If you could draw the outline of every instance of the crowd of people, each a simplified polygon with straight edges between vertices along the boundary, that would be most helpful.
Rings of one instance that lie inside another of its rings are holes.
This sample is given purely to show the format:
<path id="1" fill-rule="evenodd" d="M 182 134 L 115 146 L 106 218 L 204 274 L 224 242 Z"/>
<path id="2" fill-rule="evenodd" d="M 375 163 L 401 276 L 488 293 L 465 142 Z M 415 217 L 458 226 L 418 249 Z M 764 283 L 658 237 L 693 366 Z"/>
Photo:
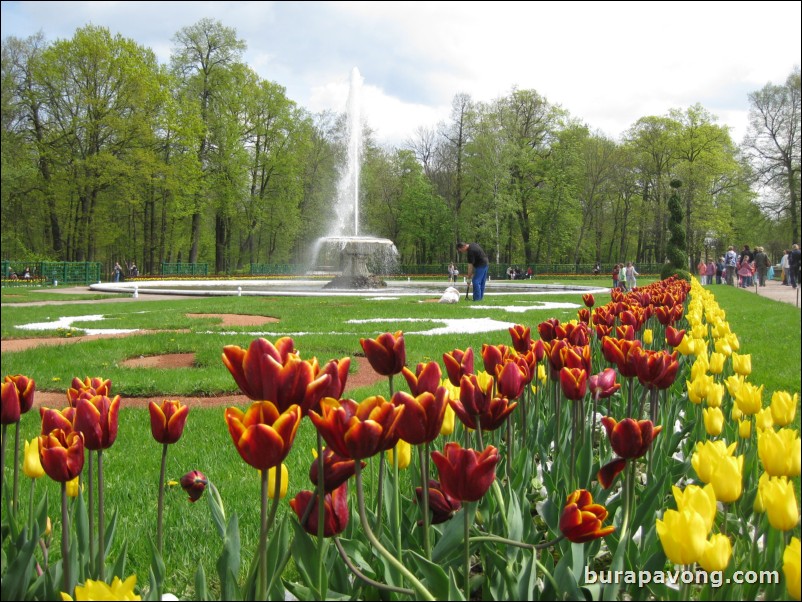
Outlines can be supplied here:
<path id="1" fill-rule="evenodd" d="M 775 265 L 763 247 L 759 245 L 752 250 L 749 245 L 744 245 L 740 253 L 736 251 L 734 246 L 730 246 L 724 255 L 719 257 L 718 261 L 708 260 L 701 260 L 696 268 L 699 279 L 702 285 L 723 284 L 747 288 L 754 286 L 765 287 L 767 280 L 775 280 Z M 798 244 L 793 244 L 790 250 L 784 250 L 779 265 L 781 272 L 782 285 L 797 288 L 800 277 L 800 249 Z"/>

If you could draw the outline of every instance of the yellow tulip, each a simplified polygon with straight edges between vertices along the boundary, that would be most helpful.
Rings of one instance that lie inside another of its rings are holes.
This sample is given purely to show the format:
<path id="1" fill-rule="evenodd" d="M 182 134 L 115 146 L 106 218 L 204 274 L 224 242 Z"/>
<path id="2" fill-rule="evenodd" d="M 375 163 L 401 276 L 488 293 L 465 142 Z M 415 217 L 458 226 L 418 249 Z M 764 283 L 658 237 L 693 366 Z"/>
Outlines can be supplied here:
<path id="1" fill-rule="evenodd" d="M 399 439 L 395 448 L 388 449 L 386 453 L 388 462 L 392 465 L 394 458 L 394 450 L 398 450 L 398 465 L 399 469 L 404 469 L 408 467 L 411 461 L 411 445 L 407 442 Z"/>
<path id="2" fill-rule="evenodd" d="M 702 442 L 697 442 L 695 450 L 691 458 L 692 466 L 701 481 L 705 483 L 711 483 L 713 471 L 721 458 L 732 455 L 736 447 L 736 443 L 733 443 L 728 447 L 725 440 L 708 441 Z"/>
<path id="3" fill-rule="evenodd" d="M 789 595 L 796 600 L 800 600 L 802 572 L 801 552 L 802 548 L 799 537 L 792 537 L 791 541 L 785 549 L 783 555 L 783 570 Z"/>
<path id="4" fill-rule="evenodd" d="M 790 393 L 785 391 L 777 391 L 772 394 L 770 409 L 774 423 L 780 426 L 786 426 L 791 423 L 794 419 L 798 402 L 798 392 L 791 397 Z"/>
<path id="5" fill-rule="evenodd" d="M 706 547 L 706 535 L 704 518 L 698 513 L 688 510 L 681 511 L 666 510 L 662 519 L 656 519 L 656 530 L 666 556 L 675 564 L 691 564 L 699 560 Z"/>
<path id="6" fill-rule="evenodd" d="M 445 436 L 449 435 L 454 431 L 455 421 L 455 413 L 450 404 L 446 404 L 446 407 L 442 424 L 441 425 L 440 434 Z"/>
<path id="7" fill-rule="evenodd" d="M 800 517 L 795 495 L 793 483 L 785 477 L 775 477 L 769 479 L 762 492 L 762 499 L 771 527 L 781 531 L 787 531 L 793 529 L 799 522 Z"/>
<path id="8" fill-rule="evenodd" d="M 735 401 L 741 411 L 746 415 L 752 415 L 757 413 L 762 407 L 762 396 L 764 385 L 757 387 L 751 383 L 746 382 L 734 393 Z"/>
<path id="9" fill-rule="evenodd" d="M 707 393 L 706 400 L 708 407 L 719 408 L 722 403 L 725 391 L 725 385 L 713 382 L 710 386 Z"/>
<path id="10" fill-rule="evenodd" d="M 494 383 L 494 379 L 492 375 L 485 371 L 481 371 L 476 373 L 477 381 L 480 387 L 484 391 L 488 391 L 492 387 Z"/>
<path id="11" fill-rule="evenodd" d="M 774 426 L 773 420 L 770 408 L 768 407 L 759 411 L 755 416 L 755 422 L 758 432 L 765 430 L 770 429 Z"/>
<path id="12" fill-rule="evenodd" d="M 713 486 L 717 500 L 726 503 L 735 501 L 740 498 L 742 491 L 742 480 L 744 455 L 739 456 L 725 456 L 720 459 L 713 470 L 710 482 Z"/>
<path id="13" fill-rule="evenodd" d="M 694 362 L 691 367 L 691 380 L 695 380 L 698 376 L 704 376 L 707 374 L 709 365 L 706 355 L 700 355 Z"/>
<path id="14" fill-rule="evenodd" d="M 748 376 L 752 372 L 751 361 L 751 354 L 744 354 L 732 353 L 733 370 L 738 374 L 744 376 Z"/>
<path id="15" fill-rule="evenodd" d="M 732 348 L 730 345 L 728 338 L 720 338 L 715 341 L 714 348 L 715 346 L 715 351 L 725 356 L 725 357 L 729 357 L 733 352 Z"/>
<path id="16" fill-rule="evenodd" d="M 771 477 L 767 472 L 763 472 L 759 478 L 756 496 L 753 505 L 753 510 L 758 513 L 762 513 L 765 512 L 765 504 L 763 500 L 763 492 Z"/>
<path id="17" fill-rule="evenodd" d="M 747 418 L 746 420 L 739 420 L 739 437 L 743 439 L 748 439 L 751 435 L 752 428 L 751 420 Z"/>
<path id="18" fill-rule="evenodd" d="M 698 357 L 703 354 L 706 356 L 707 352 L 707 339 L 695 337 L 693 344 L 693 353 Z"/>
<path id="19" fill-rule="evenodd" d="M 123 600 L 141 600 L 141 596 L 134 593 L 134 589 L 137 581 L 136 575 L 132 575 L 124 581 L 121 581 L 119 577 L 114 577 L 110 586 L 104 582 L 87 579 L 83 586 L 79 585 L 75 586 L 75 598 L 77 601 L 100 600 L 114 601 Z M 61 592 L 62 600 L 72 600 L 73 598 L 68 594 Z"/>
<path id="20" fill-rule="evenodd" d="M 723 413 L 719 407 L 703 408 L 703 416 L 705 428 L 708 435 L 716 437 L 720 435 L 723 429 L 724 421 L 724 417 Z"/>
<path id="21" fill-rule="evenodd" d="M 279 495 L 279 499 L 282 499 L 286 497 L 288 486 L 289 476 L 287 467 L 282 462 L 281 467 L 281 481 Z M 276 466 L 269 468 L 268 475 L 268 497 L 275 500 L 276 482 Z M 317 451 L 313 449 L 313 454 L 316 458 Z M 259 470 L 258 472 L 260 476 L 263 472 Z"/>
<path id="22" fill-rule="evenodd" d="M 653 341 L 653 331 L 650 329 L 644 329 L 642 335 L 643 343 L 646 345 L 651 345 Z"/>
<path id="23" fill-rule="evenodd" d="M 686 510 L 697 513 L 703 518 L 706 528 L 705 533 L 709 533 L 712 529 L 715 520 L 717 508 L 715 493 L 712 485 L 707 484 L 703 488 L 696 485 L 688 485 L 684 490 L 680 490 L 677 486 L 673 486 L 672 490 L 677 506 L 678 511 L 681 512 Z"/>
<path id="24" fill-rule="evenodd" d="M 689 400 L 694 404 L 698 404 L 705 400 L 706 397 L 711 384 L 713 383 L 712 378 L 703 374 L 690 381 L 686 381 L 686 386 Z"/>
<path id="25" fill-rule="evenodd" d="M 537 379 L 544 385 L 547 379 L 547 373 L 544 365 L 542 364 L 538 364 Z"/>
<path id="26" fill-rule="evenodd" d="M 694 340 L 686 333 L 680 343 L 676 348 L 683 356 L 688 356 L 694 354 Z"/>
<path id="27" fill-rule="evenodd" d="M 712 328 L 712 333 L 714 337 L 718 339 L 725 338 L 731 334 L 731 330 L 728 322 L 723 319 L 724 313 L 723 311 L 718 312 L 720 320 L 715 323 Z"/>
<path id="28" fill-rule="evenodd" d="M 72 498 L 76 498 L 79 494 L 79 476 L 77 476 L 66 483 L 66 493 L 68 497 Z"/>
<path id="29" fill-rule="evenodd" d="M 730 332 L 727 336 L 727 341 L 733 353 L 740 351 L 740 345 L 738 337 L 734 333 Z"/>
<path id="30" fill-rule="evenodd" d="M 705 548 L 698 561 L 700 566 L 707 572 L 718 571 L 723 571 L 728 565 L 731 557 L 732 549 L 731 543 L 728 537 L 723 534 L 719 533 L 711 536 L 710 540 L 705 542 Z"/>
<path id="31" fill-rule="evenodd" d="M 723 380 L 731 397 L 734 398 L 738 390 L 743 386 L 745 381 L 744 378 L 738 375 L 732 375 Z"/>
<path id="32" fill-rule="evenodd" d="M 726 358 L 724 354 L 718 352 L 714 352 L 710 355 L 709 362 L 709 371 L 713 374 L 722 374 L 724 367 Z"/>
<path id="33" fill-rule="evenodd" d="M 772 476 L 786 476 L 791 477 L 799 475 L 802 467 L 800 457 L 802 453 L 802 443 L 796 430 L 784 428 L 776 432 L 770 429 L 764 431 L 758 434 L 758 454 L 765 471 Z"/>
<path id="34" fill-rule="evenodd" d="M 708 329 L 707 324 L 703 323 L 698 323 L 693 326 L 692 330 L 692 334 L 695 339 L 706 339 L 708 336 Z"/>
<path id="35" fill-rule="evenodd" d="M 45 475 L 39 456 L 39 441 L 38 437 L 36 437 L 30 441 L 25 440 L 24 447 L 24 452 L 23 471 L 26 476 L 33 479 L 37 479 Z"/>
<path id="36" fill-rule="evenodd" d="M 731 412 L 731 419 L 734 421 L 739 421 L 743 418 L 743 413 L 736 404 L 733 404 L 733 406 Z"/>

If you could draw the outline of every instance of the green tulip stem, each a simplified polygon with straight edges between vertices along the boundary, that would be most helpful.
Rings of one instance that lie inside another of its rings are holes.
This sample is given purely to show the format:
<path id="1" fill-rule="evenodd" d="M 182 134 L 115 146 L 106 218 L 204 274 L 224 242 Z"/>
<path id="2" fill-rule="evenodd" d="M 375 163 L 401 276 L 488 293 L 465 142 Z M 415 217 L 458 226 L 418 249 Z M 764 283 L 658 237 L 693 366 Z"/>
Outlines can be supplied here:
<path id="1" fill-rule="evenodd" d="M 99 579 L 105 581 L 105 537 L 104 502 L 103 456 L 102 455 L 103 449 L 98 449 L 97 454 L 98 511 L 98 541 L 97 564 L 96 572 Z"/>
<path id="2" fill-rule="evenodd" d="M 261 472 L 261 489 L 260 512 L 259 564 L 258 593 L 258 599 L 262 600 L 266 599 L 267 585 L 267 543 L 268 521 L 268 481 L 269 469 L 263 469 Z"/>
<path id="3" fill-rule="evenodd" d="M 28 521 L 28 526 L 29 532 L 32 532 L 34 523 L 34 501 L 35 487 L 37 479 L 32 477 L 31 482 L 29 498 Z"/>
<path id="4" fill-rule="evenodd" d="M 61 482 L 61 503 L 62 525 L 61 550 L 62 554 L 63 582 L 63 591 L 69 593 L 73 591 L 72 586 L 71 564 L 69 554 L 69 515 L 67 499 L 66 482 Z"/>
<path id="5" fill-rule="evenodd" d="M 575 475 L 576 449 L 578 425 L 578 412 L 577 401 L 571 403 L 572 415 L 571 451 L 569 469 L 569 490 L 573 490 L 576 489 L 574 479 Z"/>
<path id="6" fill-rule="evenodd" d="M 632 417 L 632 411 L 634 391 L 634 378 L 629 376 L 628 383 L 628 389 L 627 408 L 626 417 Z"/>
<path id="7" fill-rule="evenodd" d="M 368 585 L 377 589 L 392 592 L 398 593 L 409 596 L 413 596 L 415 592 L 414 590 L 381 583 L 368 577 L 357 568 L 349 558 L 338 537 L 334 537 L 333 540 L 343 561 L 352 573 L 359 579 Z"/>
<path id="8" fill-rule="evenodd" d="M 429 443 L 428 441 L 419 447 L 419 456 L 421 472 L 421 480 L 422 502 L 421 506 L 423 523 L 423 541 L 424 553 L 427 560 L 431 560 L 431 546 L 429 529 L 430 525 L 429 494 L 429 488 L 428 484 L 429 478 L 429 466 L 428 462 L 429 456 Z"/>
<path id="9" fill-rule="evenodd" d="M 478 536 L 470 537 L 469 540 L 471 543 L 482 542 L 490 542 L 502 544 L 535 551 L 543 550 L 554 546 L 562 541 L 565 537 L 563 534 L 550 541 L 539 544 L 531 544 L 494 535 L 482 535 Z"/>
<path id="10" fill-rule="evenodd" d="M 376 516 L 375 519 L 375 531 L 380 532 L 382 527 L 383 511 L 382 512 L 383 504 L 383 494 L 384 488 L 383 488 L 385 468 L 385 454 L 381 453 L 379 456 L 379 462 L 377 480 Z M 355 463 L 359 464 L 358 459 Z"/>
<path id="11" fill-rule="evenodd" d="M 20 431 L 20 421 L 18 420 L 15 424 L 14 464 L 13 479 L 13 490 L 12 507 L 15 512 L 19 510 L 19 469 Z"/>
<path id="12" fill-rule="evenodd" d="M 0 468 L 3 468 L 0 471 L 0 499 L 5 502 L 4 488 L 5 484 L 4 473 L 7 442 L 7 424 L 2 424 L 1 432 L 2 432 L 0 444 Z"/>
<path id="13" fill-rule="evenodd" d="M 392 506 L 394 543 L 397 557 L 400 562 L 402 559 L 402 540 L 401 531 L 400 508 L 400 488 L 399 465 L 399 446 L 396 444 L 393 455 L 393 493 Z"/>
<path id="14" fill-rule="evenodd" d="M 324 541 L 325 519 L 325 485 L 323 445 L 323 440 L 319 431 L 317 431 L 317 457 L 318 467 L 317 490 L 316 490 L 318 509 L 318 527 L 317 531 L 318 557 L 318 584 L 323 584 L 324 560 Z M 311 512 L 314 502 L 313 501 L 307 505 L 307 510 Z M 319 592 L 319 599 L 325 599 L 324 592 Z M 303 519 L 301 525 L 306 525 L 306 518 Z"/>
<path id="15" fill-rule="evenodd" d="M 365 509 L 365 505 L 361 471 L 362 471 L 361 464 L 358 459 L 355 463 L 355 475 L 357 491 L 357 496 L 358 508 L 361 524 L 367 538 L 373 547 L 397 570 L 405 577 L 421 600 L 435 601 L 435 597 L 431 593 L 409 570 L 406 566 L 392 555 L 379 541 L 369 525 Z"/>
<path id="16" fill-rule="evenodd" d="M 464 531 L 463 536 L 464 579 L 464 596 L 465 600 L 470 600 L 470 572 L 471 568 L 470 557 L 470 543 L 469 532 L 471 524 L 471 519 L 469 515 L 473 515 L 475 508 L 473 503 L 466 502 L 463 507 L 463 527 Z"/>
<path id="17" fill-rule="evenodd" d="M 90 567 L 94 567 L 96 555 L 95 552 L 96 543 L 95 534 L 95 514 L 94 516 L 95 505 L 94 501 L 95 487 L 94 483 L 93 454 L 91 450 L 87 450 L 87 472 L 88 494 L 88 518 L 89 540 L 89 549 Z"/>
<path id="18" fill-rule="evenodd" d="M 166 466 L 166 462 L 168 450 L 168 444 L 164 442 L 162 452 L 160 476 L 157 515 L 157 549 L 161 555 L 163 551 L 163 517 L 165 480 Z"/>

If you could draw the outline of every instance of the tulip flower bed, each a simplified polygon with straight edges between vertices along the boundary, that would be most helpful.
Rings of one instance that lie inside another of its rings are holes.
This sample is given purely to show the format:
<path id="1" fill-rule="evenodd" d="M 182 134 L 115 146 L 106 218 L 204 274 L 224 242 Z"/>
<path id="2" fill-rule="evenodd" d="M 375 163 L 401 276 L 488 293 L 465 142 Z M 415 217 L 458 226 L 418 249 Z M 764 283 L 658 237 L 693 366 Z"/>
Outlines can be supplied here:
<path id="1" fill-rule="evenodd" d="M 351 357 L 311 357 L 289 336 L 222 347 L 222 365 L 251 404 L 219 411 L 207 444 L 195 450 L 198 461 L 179 481 L 191 501 L 192 537 L 186 538 L 168 482 L 173 449 L 183 445 L 196 413 L 170 398 L 149 406 L 149 441 L 124 452 L 129 461 L 155 467 L 136 504 L 153 512 L 145 535 L 152 543 L 149 575 L 130 573 L 124 539 L 135 537 L 125 526 L 131 519 L 108 509 L 109 490 L 126 477 L 123 455 L 104 465 L 129 414 L 108 378 L 76 377 L 66 395 L 67 407 L 31 414 L 37 384 L 22 374 L 7 376 L 2 386 L 3 599 L 53 599 L 62 591 L 79 599 L 159 599 L 166 590 L 193 599 L 285 599 L 287 591 L 300 599 L 399 597 L 405 599 L 800 599 L 799 485 L 800 457 L 798 391 L 776 391 L 766 400 L 761 383 L 752 381 L 752 363 L 711 292 L 697 284 L 669 279 L 624 294 L 614 290 L 609 304 L 598 306 L 590 295 L 573 320 L 512 325 L 506 341 L 446 350 L 434 358 L 407 365 L 407 342 L 402 331 L 359 337 L 359 347 L 386 384 L 365 397 L 343 398 Z M 19 494 L 19 469 L 33 479 L 44 475 L 60 484 L 60 504 L 52 505 L 31 486 L 28 501 Z M 176 566 L 167 551 L 183 546 L 214 550 L 214 575 L 198 560 Z M 254 475 L 241 481 L 254 511 L 233 513 L 226 497 L 238 495 L 228 473 Z M 282 500 L 288 477 L 302 482 L 308 480 L 288 502 Z M 35 436 L 21 449 L 21 422 Z"/>

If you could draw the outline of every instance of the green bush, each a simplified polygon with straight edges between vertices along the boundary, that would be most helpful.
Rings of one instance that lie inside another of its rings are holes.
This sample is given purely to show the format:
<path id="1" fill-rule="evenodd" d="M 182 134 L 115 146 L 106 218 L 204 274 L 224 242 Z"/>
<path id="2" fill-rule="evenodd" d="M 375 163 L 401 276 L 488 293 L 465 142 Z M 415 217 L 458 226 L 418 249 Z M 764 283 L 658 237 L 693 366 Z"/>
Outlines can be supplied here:
<path id="1" fill-rule="evenodd" d="M 662 267 L 660 274 L 660 278 L 663 279 L 669 278 L 671 276 L 676 276 L 689 282 L 691 281 L 691 273 L 685 270 L 676 268 L 668 262 Z"/>

